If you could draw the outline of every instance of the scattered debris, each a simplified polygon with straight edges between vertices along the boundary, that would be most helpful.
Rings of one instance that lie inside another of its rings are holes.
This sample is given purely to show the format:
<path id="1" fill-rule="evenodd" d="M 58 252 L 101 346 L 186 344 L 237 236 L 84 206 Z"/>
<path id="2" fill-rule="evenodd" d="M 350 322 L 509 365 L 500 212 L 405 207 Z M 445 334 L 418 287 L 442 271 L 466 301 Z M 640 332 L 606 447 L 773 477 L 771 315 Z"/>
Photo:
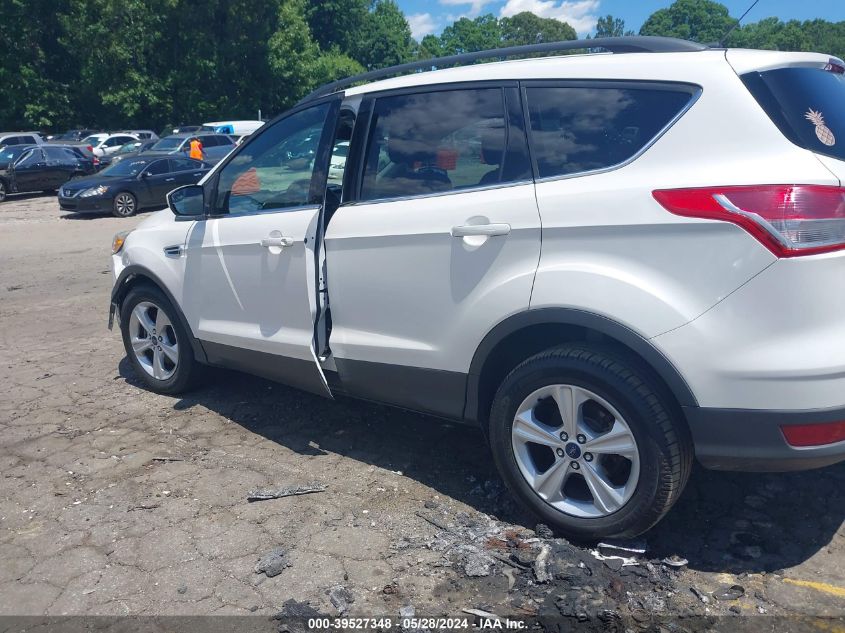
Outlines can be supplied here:
<path id="1" fill-rule="evenodd" d="M 551 547 L 547 544 L 543 544 L 534 562 L 534 574 L 538 583 L 547 583 L 551 578 L 547 568 L 548 559 L 551 552 Z"/>
<path id="2" fill-rule="evenodd" d="M 327 591 L 327 594 L 331 603 L 338 611 L 342 615 L 348 611 L 350 604 L 354 602 L 354 597 L 348 589 L 341 585 L 335 585 Z"/>
<path id="3" fill-rule="evenodd" d="M 467 576 L 472 577 L 481 577 L 490 575 L 491 561 L 488 556 L 470 547 L 467 547 L 463 563 L 463 569 Z"/>
<path id="4" fill-rule="evenodd" d="M 156 503 L 145 503 L 134 506 L 127 509 L 127 512 L 131 512 L 141 510 L 150 510 L 155 509 L 160 507 L 160 504 Z"/>
<path id="5" fill-rule="evenodd" d="M 449 527 L 437 519 L 420 512 L 416 512 L 417 517 L 418 516 L 432 525 L 440 529 L 445 531 L 449 531 L 450 529 Z"/>
<path id="6" fill-rule="evenodd" d="M 512 569 L 504 569 L 502 573 L 508 580 L 508 592 L 514 588 L 516 581 L 516 572 Z"/>
<path id="7" fill-rule="evenodd" d="M 287 556 L 288 550 L 283 547 L 278 547 L 261 557 L 255 566 L 254 571 L 258 574 L 264 573 L 269 578 L 277 576 L 286 568 L 290 566 Z"/>
<path id="8" fill-rule="evenodd" d="M 264 489 L 252 490 L 247 497 L 247 501 L 251 502 L 275 499 L 293 496 L 322 492 L 326 490 L 326 486 L 318 484 L 311 484 L 307 485 L 282 488 L 274 490 Z"/>
<path id="9" fill-rule="evenodd" d="M 603 555 L 598 549 L 590 550 L 591 555 L 596 559 L 607 563 L 612 561 L 616 562 L 608 565 L 610 567 L 617 570 L 627 566 L 635 566 L 639 564 L 636 558 L 617 555 Z"/>
<path id="10" fill-rule="evenodd" d="M 710 601 L 709 597 L 704 594 L 699 590 L 695 587 L 690 587 L 690 591 L 704 604 L 708 604 Z"/>
<path id="11" fill-rule="evenodd" d="M 745 589 L 740 585 L 735 584 L 728 586 L 722 587 L 719 591 L 713 594 L 714 598 L 721 601 L 730 601 L 740 599 L 745 593 Z"/>
<path id="12" fill-rule="evenodd" d="M 615 555 L 620 556 L 624 554 L 641 556 L 645 554 L 647 550 L 646 544 L 641 541 L 614 541 L 599 542 L 596 549 L 601 553 L 607 556 Z"/>
<path id="13" fill-rule="evenodd" d="M 174 462 L 179 462 L 184 461 L 184 459 L 175 457 L 160 456 L 158 457 L 154 457 L 150 460 L 153 462 L 167 463 Z"/>
<path id="14" fill-rule="evenodd" d="M 662 559 L 661 563 L 670 567 L 675 568 L 680 568 L 684 567 L 688 565 L 688 560 L 677 555 L 672 555 L 663 559 Z"/>
<path id="15" fill-rule="evenodd" d="M 554 535 L 553 531 L 545 524 L 540 523 L 536 525 L 536 526 L 534 531 L 539 538 L 546 539 L 553 539 Z"/>
<path id="16" fill-rule="evenodd" d="M 399 610 L 399 614 L 401 618 L 413 618 L 416 612 L 414 605 L 408 605 L 400 608 Z"/>
<path id="17" fill-rule="evenodd" d="M 187 593 L 187 589 L 188 589 L 186 584 L 182 583 L 177 589 L 177 593 L 181 595 Z"/>
<path id="18" fill-rule="evenodd" d="M 461 610 L 466 614 L 474 615 L 478 617 L 487 619 L 499 621 L 503 619 L 493 613 L 478 609 L 465 608 Z"/>
<path id="19" fill-rule="evenodd" d="M 271 619 L 284 621 L 291 619 L 302 619 L 318 617 L 322 614 L 306 602 L 300 602 L 293 599 L 289 599 L 283 603 L 281 610 Z"/>

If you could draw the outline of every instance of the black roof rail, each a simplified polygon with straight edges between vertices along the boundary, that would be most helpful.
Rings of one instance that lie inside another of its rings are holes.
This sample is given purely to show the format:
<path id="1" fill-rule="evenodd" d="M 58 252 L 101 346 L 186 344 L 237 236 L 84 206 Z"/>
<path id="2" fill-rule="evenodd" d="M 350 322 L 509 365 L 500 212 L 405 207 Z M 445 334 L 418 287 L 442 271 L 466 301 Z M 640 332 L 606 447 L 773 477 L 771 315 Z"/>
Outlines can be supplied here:
<path id="1" fill-rule="evenodd" d="M 429 71 L 439 67 L 455 65 L 465 65 L 483 59 L 504 58 L 521 55 L 537 55 L 547 53 L 584 49 L 604 49 L 613 53 L 664 52 L 691 52 L 707 50 L 708 46 L 694 42 L 675 38 L 648 36 L 625 36 L 561 41 L 501 48 L 434 58 L 412 62 L 375 70 L 352 76 L 326 84 L 317 89 L 300 101 L 302 103 L 327 95 L 358 83 L 369 82 L 415 71 Z"/>

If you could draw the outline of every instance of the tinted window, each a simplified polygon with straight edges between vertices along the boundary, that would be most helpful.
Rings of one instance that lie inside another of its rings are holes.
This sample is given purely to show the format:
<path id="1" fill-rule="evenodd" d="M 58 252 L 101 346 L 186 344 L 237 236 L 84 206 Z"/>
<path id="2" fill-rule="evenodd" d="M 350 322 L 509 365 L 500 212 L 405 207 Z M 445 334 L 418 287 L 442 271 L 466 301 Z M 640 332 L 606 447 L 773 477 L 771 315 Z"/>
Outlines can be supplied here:
<path id="1" fill-rule="evenodd" d="M 197 161 L 185 158 L 176 158 L 171 160 L 172 171 L 186 171 L 199 169 L 203 168 L 203 164 Z"/>
<path id="2" fill-rule="evenodd" d="M 25 146 L 10 146 L 8 147 L 3 147 L 0 151 L 0 163 L 12 162 L 16 159 L 23 153 L 26 148 Z"/>
<path id="3" fill-rule="evenodd" d="M 219 144 L 216 137 L 210 136 L 202 136 L 198 137 L 204 148 L 208 148 L 217 146 Z"/>
<path id="4" fill-rule="evenodd" d="M 650 143 L 660 132 L 691 100 L 692 94 L 685 90 L 606 87 L 529 87 L 526 91 L 530 122 L 532 149 L 540 178 L 579 173 L 610 167 L 625 162 Z"/>
<path id="5" fill-rule="evenodd" d="M 154 144 L 151 149 L 154 151 L 168 151 L 178 149 L 185 139 L 181 137 L 171 137 L 173 136 L 161 139 Z"/>
<path id="6" fill-rule="evenodd" d="M 169 172 L 169 165 L 167 160 L 159 160 L 149 164 L 143 171 L 152 175 L 159 175 L 164 174 Z"/>
<path id="7" fill-rule="evenodd" d="M 30 135 L 31 136 L 24 136 L 18 137 L 18 142 L 22 144 L 36 144 L 36 138 Z"/>
<path id="8" fill-rule="evenodd" d="M 214 136 L 217 145 L 223 146 L 232 145 L 234 141 L 228 136 L 224 135 Z"/>
<path id="9" fill-rule="evenodd" d="M 44 149 L 47 159 L 53 161 L 69 162 L 74 160 L 73 154 L 68 150 L 64 148 L 46 146 Z"/>
<path id="10" fill-rule="evenodd" d="M 376 99 L 370 137 L 367 145 L 365 171 L 361 194 L 363 200 L 435 193 L 476 186 L 494 185 L 504 181 L 502 174 L 507 138 L 504 98 L 501 88 L 443 91 Z"/>
<path id="11" fill-rule="evenodd" d="M 760 73 L 756 72 L 744 75 L 742 79 L 756 99 L 785 136 L 801 147 L 822 154 L 845 160 L 845 75 L 817 68 L 785 68 Z"/>
<path id="12" fill-rule="evenodd" d="M 43 152 L 39 149 L 32 149 L 23 154 L 18 160 L 15 166 L 28 166 L 33 165 L 39 162 L 44 160 Z"/>
<path id="13" fill-rule="evenodd" d="M 216 203 L 216 213 L 246 213 L 255 211 L 286 208 L 322 203 L 322 193 L 311 195 L 317 153 L 323 129 L 331 104 L 325 103 L 301 111 L 282 119 L 249 144 L 242 147 L 240 152 L 220 171 Z"/>

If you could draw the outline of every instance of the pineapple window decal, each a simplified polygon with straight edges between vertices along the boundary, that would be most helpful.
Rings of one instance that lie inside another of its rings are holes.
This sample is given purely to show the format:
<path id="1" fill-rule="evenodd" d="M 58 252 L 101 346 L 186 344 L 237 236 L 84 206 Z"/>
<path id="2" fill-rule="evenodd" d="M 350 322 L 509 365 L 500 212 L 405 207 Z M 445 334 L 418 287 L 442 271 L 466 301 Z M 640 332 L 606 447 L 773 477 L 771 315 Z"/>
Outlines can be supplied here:
<path id="1" fill-rule="evenodd" d="M 815 133 L 819 141 L 823 144 L 830 147 L 834 146 L 836 141 L 834 134 L 825 124 L 823 114 L 810 108 L 804 117 L 815 125 Z"/>

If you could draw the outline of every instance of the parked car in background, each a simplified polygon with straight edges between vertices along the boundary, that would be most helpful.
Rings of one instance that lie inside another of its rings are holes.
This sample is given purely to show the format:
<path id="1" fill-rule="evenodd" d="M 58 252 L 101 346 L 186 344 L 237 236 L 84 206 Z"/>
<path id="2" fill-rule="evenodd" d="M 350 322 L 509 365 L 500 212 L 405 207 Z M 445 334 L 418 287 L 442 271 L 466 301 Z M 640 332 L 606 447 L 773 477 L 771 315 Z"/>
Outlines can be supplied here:
<path id="1" fill-rule="evenodd" d="M 252 135 L 250 134 L 238 135 L 234 135 L 230 134 L 229 136 L 233 141 L 236 145 L 240 145 L 248 139 Z"/>
<path id="2" fill-rule="evenodd" d="M 123 130 L 122 133 L 129 134 L 137 137 L 142 140 L 158 140 L 159 136 L 155 132 L 151 130 Z"/>
<path id="3" fill-rule="evenodd" d="M 204 123 L 201 129 L 203 131 L 209 131 L 224 134 L 239 136 L 247 135 L 256 131 L 265 124 L 259 120 L 237 120 L 235 121 L 221 121 Z"/>
<path id="4" fill-rule="evenodd" d="M 160 208 L 166 206 L 166 194 L 173 189 L 183 185 L 196 183 L 212 168 L 209 164 L 183 157 L 142 154 L 115 164 L 93 176 L 74 180 L 64 185 L 59 192 L 60 209 L 81 213 L 96 212 L 110 212 L 119 217 L 128 217 L 145 208 Z"/>
<path id="5" fill-rule="evenodd" d="M 100 162 L 103 169 L 128 157 L 133 157 L 150 149 L 156 143 L 158 139 L 150 139 L 148 140 L 141 140 L 133 141 L 122 146 L 114 153 L 101 157 Z"/>
<path id="6" fill-rule="evenodd" d="M 8 192 L 10 191 L 9 177 L 8 173 L 9 167 L 19 156 L 27 150 L 36 146 L 21 144 L 19 145 L 9 145 L 0 147 L 0 202 L 4 201 Z"/>
<path id="7" fill-rule="evenodd" d="M 195 134 L 187 133 L 181 133 L 168 136 L 159 140 L 147 153 L 170 154 L 182 154 L 186 156 L 190 150 L 190 142 L 197 137 L 202 143 L 205 156 L 205 161 L 211 164 L 215 164 L 228 154 L 235 146 L 234 141 L 226 134 L 204 133 Z"/>
<path id="8" fill-rule="evenodd" d="M 140 140 L 137 136 L 131 134 L 121 133 L 114 133 L 116 134 L 94 135 L 100 140 L 95 144 L 91 143 L 92 151 L 96 156 L 100 157 L 115 153 L 121 147 L 127 143 Z"/>
<path id="9" fill-rule="evenodd" d="M 0 146 L 10 145 L 33 144 L 31 145 L 42 144 L 45 142 L 44 141 L 40 134 L 35 132 L 0 132 Z"/>
<path id="10" fill-rule="evenodd" d="M 19 193 L 35 191 L 51 192 L 74 177 L 92 174 L 96 171 L 92 160 L 70 147 L 47 144 L 28 147 L 8 167 L 8 185 L 11 192 Z"/>
<path id="11" fill-rule="evenodd" d="M 162 138 L 173 134 L 196 132 L 200 131 L 202 127 L 201 125 L 181 125 L 173 128 L 163 130 L 161 136 Z"/>
<path id="12" fill-rule="evenodd" d="M 89 136 L 98 132 L 98 130 L 92 129 L 72 129 L 60 134 L 50 135 L 46 137 L 46 141 L 53 143 L 75 143 L 80 142 Z"/>

